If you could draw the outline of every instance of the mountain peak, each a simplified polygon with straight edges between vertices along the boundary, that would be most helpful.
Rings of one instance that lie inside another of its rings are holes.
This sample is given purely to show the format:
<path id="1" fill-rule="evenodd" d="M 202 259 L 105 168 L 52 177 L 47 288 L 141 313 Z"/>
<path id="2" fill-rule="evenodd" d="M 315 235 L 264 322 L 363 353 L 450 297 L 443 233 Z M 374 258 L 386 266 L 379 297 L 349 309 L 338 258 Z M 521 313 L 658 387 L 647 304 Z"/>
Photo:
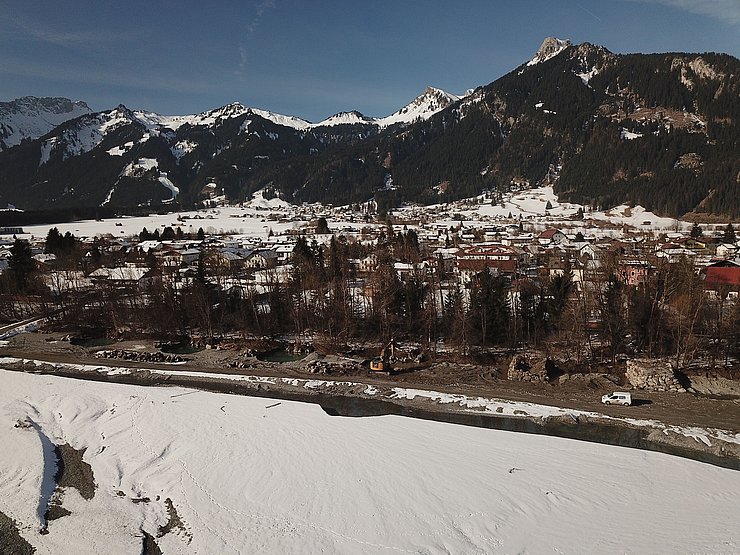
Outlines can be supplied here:
<path id="1" fill-rule="evenodd" d="M 324 120 L 315 125 L 317 126 L 349 125 L 356 124 L 363 124 L 372 123 L 372 120 L 356 110 L 348 111 L 339 112 Z"/>
<path id="2" fill-rule="evenodd" d="M 441 89 L 430 86 L 427 86 L 424 91 L 407 105 L 391 115 L 381 119 L 377 120 L 381 127 L 386 127 L 397 123 L 408 124 L 418 120 L 426 120 L 434 114 L 460 99 L 458 96 L 448 93 Z"/>
<path id="3" fill-rule="evenodd" d="M 572 45 L 571 41 L 566 39 L 564 40 L 553 37 L 546 37 L 533 58 L 526 64 L 530 66 L 538 64 L 548 60 L 559 54 L 568 47 Z"/>

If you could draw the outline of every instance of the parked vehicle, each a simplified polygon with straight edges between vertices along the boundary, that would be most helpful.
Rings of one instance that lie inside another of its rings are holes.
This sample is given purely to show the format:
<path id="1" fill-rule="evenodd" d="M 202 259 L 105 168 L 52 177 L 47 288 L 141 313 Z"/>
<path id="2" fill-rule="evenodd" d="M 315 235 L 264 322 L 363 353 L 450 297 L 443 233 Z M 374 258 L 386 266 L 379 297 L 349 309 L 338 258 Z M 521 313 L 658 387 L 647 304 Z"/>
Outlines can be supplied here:
<path id="1" fill-rule="evenodd" d="M 626 406 L 628 406 L 632 404 L 631 394 L 627 392 L 613 392 L 602 396 L 601 400 L 604 404 L 608 405 L 613 404 L 620 404 Z"/>

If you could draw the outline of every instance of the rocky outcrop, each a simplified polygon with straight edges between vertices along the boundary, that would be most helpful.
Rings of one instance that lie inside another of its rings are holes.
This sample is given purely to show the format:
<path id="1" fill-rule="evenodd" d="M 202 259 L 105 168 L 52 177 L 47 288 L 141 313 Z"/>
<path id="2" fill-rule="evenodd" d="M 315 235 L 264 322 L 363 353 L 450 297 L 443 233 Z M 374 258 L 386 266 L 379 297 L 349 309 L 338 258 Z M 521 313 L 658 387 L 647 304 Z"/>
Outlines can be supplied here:
<path id="1" fill-rule="evenodd" d="M 680 392 L 686 391 L 677 378 L 670 363 L 664 360 L 654 359 L 635 359 L 627 361 L 626 378 L 634 388 L 661 392 L 665 391 Z"/>

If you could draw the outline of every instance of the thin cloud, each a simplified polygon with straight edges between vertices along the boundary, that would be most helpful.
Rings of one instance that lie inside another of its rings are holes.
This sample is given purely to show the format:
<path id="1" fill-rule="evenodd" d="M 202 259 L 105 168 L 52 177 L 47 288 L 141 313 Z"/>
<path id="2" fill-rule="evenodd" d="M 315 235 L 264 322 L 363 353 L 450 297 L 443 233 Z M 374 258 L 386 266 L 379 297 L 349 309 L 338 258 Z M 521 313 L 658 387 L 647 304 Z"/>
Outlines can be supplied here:
<path id="1" fill-rule="evenodd" d="M 255 14 L 251 21 L 245 27 L 248 35 L 252 35 L 261 22 L 266 12 L 275 7 L 275 0 L 261 0 L 257 5 L 255 9 Z M 238 48 L 239 58 L 239 64 L 238 69 L 235 73 L 239 75 L 246 69 L 248 58 L 248 52 L 245 44 L 241 43 Z"/>
<path id="2" fill-rule="evenodd" d="M 628 0 L 634 2 L 659 4 L 689 12 L 694 14 L 707 16 L 725 23 L 740 27 L 740 1 L 736 0 Z"/>
<path id="3" fill-rule="evenodd" d="M 578 7 L 585 12 L 590 15 L 601 23 L 602 22 L 603 22 L 602 18 L 597 15 L 583 6 L 579 4 L 578 3 Z"/>
<path id="4" fill-rule="evenodd" d="M 274 0 L 262 0 L 257 6 L 255 16 L 251 22 L 247 27 L 247 32 L 251 34 L 257 28 L 261 21 L 265 13 L 276 6 Z"/>
<path id="5" fill-rule="evenodd" d="M 5 18 L 15 30 L 27 38 L 61 47 L 68 47 L 98 45 L 115 41 L 132 39 L 135 34 L 129 31 L 123 32 L 107 30 L 65 30 L 57 29 L 20 15 L 13 15 Z"/>

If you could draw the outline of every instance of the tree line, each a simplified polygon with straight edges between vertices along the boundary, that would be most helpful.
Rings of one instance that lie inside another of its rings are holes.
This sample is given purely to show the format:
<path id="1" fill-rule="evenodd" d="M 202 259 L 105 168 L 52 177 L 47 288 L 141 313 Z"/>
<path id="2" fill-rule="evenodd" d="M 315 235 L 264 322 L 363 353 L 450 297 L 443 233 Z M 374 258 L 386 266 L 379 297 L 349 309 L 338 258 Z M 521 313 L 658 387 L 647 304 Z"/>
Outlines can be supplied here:
<path id="1" fill-rule="evenodd" d="M 728 289 L 708 292 L 692 261 L 685 258 L 677 263 L 659 262 L 638 286 L 626 286 L 620 256 L 614 252 L 597 265 L 566 266 L 560 274 L 538 278 L 498 275 L 482 270 L 464 287 L 445 271 L 443 260 L 435 260 L 419 242 L 413 230 L 394 232 L 390 224 L 374 246 L 332 237 L 327 246 L 299 237 L 293 252 L 291 265 L 262 271 L 259 280 L 245 280 L 245 270 L 233 268 L 219 259 L 217 252 L 204 247 L 189 278 L 181 279 L 180 272 L 161 267 L 155 256 L 147 256 L 147 274 L 139 283 L 121 287 L 103 280 L 90 287 L 88 274 L 97 267 L 117 265 L 116 254 L 104 254 L 94 245 L 85 257 L 75 236 L 50 231 L 46 249 L 57 253 L 53 271 L 41 270 L 33 260 L 28 243 L 17 238 L 12 248 L 9 269 L 0 276 L 1 316 L 7 320 L 19 319 L 33 311 L 42 311 L 55 325 L 90 334 L 170 337 L 292 334 L 322 336 L 337 344 L 351 340 L 386 341 L 391 337 L 417 342 L 433 352 L 443 342 L 464 355 L 492 347 L 553 349 L 585 362 L 590 359 L 616 360 L 619 355 L 670 356 L 678 366 L 699 358 L 721 361 L 740 354 L 740 303 L 728 297 Z M 373 255 L 378 263 L 372 272 L 361 276 L 351 260 Z M 394 265 L 398 261 L 408 265 L 401 276 Z"/>

